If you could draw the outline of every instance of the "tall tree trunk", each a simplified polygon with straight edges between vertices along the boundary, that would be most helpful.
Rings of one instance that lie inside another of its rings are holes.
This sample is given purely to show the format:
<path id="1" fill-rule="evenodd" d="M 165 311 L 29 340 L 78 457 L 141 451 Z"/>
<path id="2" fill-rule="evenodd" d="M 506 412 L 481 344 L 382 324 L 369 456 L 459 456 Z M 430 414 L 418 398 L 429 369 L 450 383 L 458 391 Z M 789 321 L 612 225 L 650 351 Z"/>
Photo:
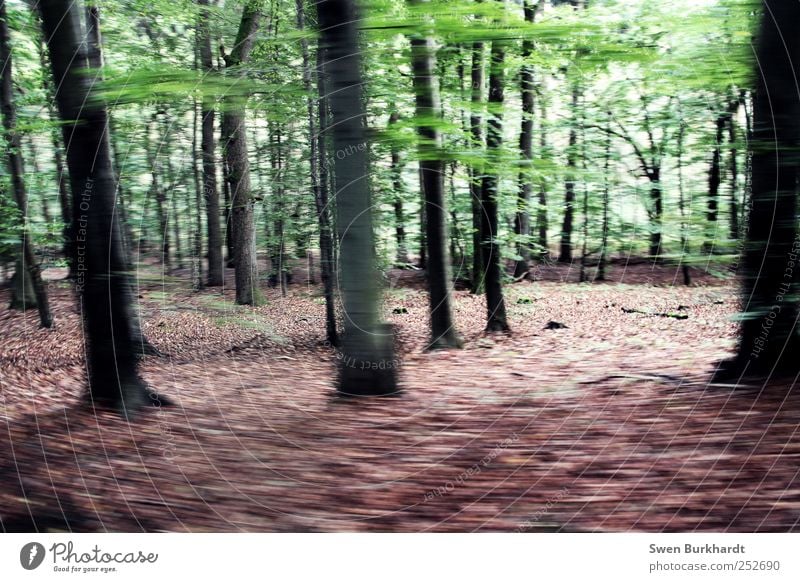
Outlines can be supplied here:
<path id="1" fill-rule="evenodd" d="M 504 100 L 504 70 L 505 48 L 502 41 L 494 40 L 491 46 L 491 52 L 489 86 L 489 100 L 490 110 L 487 129 L 487 156 L 491 164 L 484 173 L 481 189 L 481 212 L 482 218 L 481 231 L 487 302 L 487 331 L 509 331 L 502 288 L 503 273 L 498 233 L 498 218 L 499 178 L 496 172 L 500 165 L 499 159 L 501 154 L 502 138 L 502 108 Z"/>
<path id="2" fill-rule="evenodd" d="M 381 322 L 380 311 L 381 295 L 375 269 L 375 252 L 371 195 L 367 178 L 366 112 L 364 103 L 361 52 L 358 45 L 358 24 L 360 20 L 355 2 L 351 0 L 321 0 L 317 5 L 321 44 L 326 52 L 326 71 L 331 77 L 330 106 L 333 151 L 348 153 L 334 158 L 337 219 L 336 223 L 340 244 L 339 284 L 344 308 L 344 332 L 340 357 L 338 392 L 347 395 L 376 395 L 391 394 L 397 392 L 396 373 L 397 363 L 394 357 L 393 334 L 391 327 Z"/>
<path id="3" fill-rule="evenodd" d="M 736 116 L 740 103 L 738 96 L 732 100 L 729 107 L 728 130 L 729 155 L 730 193 L 730 239 L 737 240 L 740 234 L 738 199 L 738 158 Z"/>
<path id="4" fill-rule="evenodd" d="M 195 97 L 193 104 L 192 149 L 192 167 L 194 182 L 194 197 L 195 223 L 192 235 L 193 248 L 192 257 L 192 288 L 196 291 L 203 289 L 203 252 L 202 239 L 203 189 L 199 167 L 202 163 L 202 154 L 198 145 L 199 120 L 202 115 L 200 103 Z"/>
<path id="5" fill-rule="evenodd" d="M 208 254 L 208 273 L 207 282 L 208 286 L 222 286 L 223 279 L 222 237 L 220 223 L 220 205 L 217 185 L 214 122 L 215 116 L 213 96 L 204 96 L 202 103 L 202 117 L 201 138 L 203 177 L 203 191 L 206 207 L 206 219 Z M 200 7 L 198 27 L 198 40 L 201 67 L 205 75 L 214 72 L 209 25 L 208 0 L 198 0 Z"/>
<path id="6" fill-rule="evenodd" d="M 7 160 L 15 199 L 23 221 L 22 238 L 22 266 L 29 276 L 34 292 L 41 325 L 44 329 L 52 327 L 53 321 L 46 290 L 33 249 L 28 222 L 27 195 L 24 180 L 24 169 L 21 155 L 22 147 L 21 136 L 17 129 L 15 104 L 13 98 L 12 59 L 6 4 L 3 0 L 0 4 L 0 61 L 2 68 L 0 75 L 0 106 L 2 110 L 3 124 L 7 148 Z M 24 286 L 25 278 L 19 269 L 16 273 L 18 279 Z"/>
<path id="7" fill-rule="evenodd" d="M 680 125 L 677 138 L 677 150 L 676 154 L 677 160 L 678 185 L 679 195 L 679 211 L 681 219 L 681 263 L 683 279 L 683 284 L 688 287 L 691 283 L 689 267 L 686 263 L 686 256 L 688 253 L 688 227 L 685 216 L 685 198 L 683 178 L 683 148 L 686 124 L 681 116 L 679 121 Z"/>
<path id="8" fill-rule="evenodd" d="M 548 231 L 549 225 L 547 207 L 547 179 L 542 175 L 539 180 L 538 197 L 537 222 L 538 237 L 537 241 L 539 247 L 540 259 L 546 261 L 550 261 L 550 256 L 548 236 Z M 546 104 L 544 100 L 540 99 L 540 125 L 539 129 L 540 137 L 540 156 L 542 159 L 549 158 L 549 148 L 547 138 L 547 115 Z"/>
<path id="9" fill-rule="evenodd" d="M 339 342 L 335 311 L 334 280 L 335 273 L 334 248 L 335 243 L 333 234 L 332 211 L 329 193 L 330 179 L 330 167 L 327 143 L 329 125 L 328 118 L 328 102 L 326 60 L 324 47 L 318 43 L 316 55 L 319 129 L 316 136 L 319 172 L 318 181 L 315 187 L 315 199 L 319 226 L 320 248 L 320 266 L 326 310 L 326 340 L 332 346 L 337 346 Z"/>
<path id="10" fill-rule="evenodd" d="M 183 259 L 183 253 L 180 232 L 178 204 L 177 187 L 179 180 L 183 181 L 181 177 L 176 176 L 172 162 L 172 126 L 166 114 L 164 117 L 163 154 L 165 158 L 166 172 L 166 176 L 164 192 L 165 200 L 165 207 L 168 217 L 171 213 L 171 221 L 173 233 L 174 246 L 175 250 L 174 254 L 177 268 L 184 268 Z M 168 198 L 171 208 L 167 208 L 167 198 Z"/>
<path id="11" fill-rule="evenodd" d="M 69 144 L 67 157 L 73 201 L 78 276 L 76 280 L 87 341 L 90 397 L 95 401 L 109 402 L 128 416 L 147 402 L 147 391 L 137 372 L 137 358 L 134 348 L 129 261 L 124 255 L 124 248 L 118 215 L 115 211 L 115 184 L 108 140 L 108 117 L 104 104 L 93 94 L 93 76 L 84 74 L 88 64 L 86 45 L 80 33 L 80 16 L 77 2 L 70 0 L 41 0 L 39 4 L 42 14 L 44 32 L 48 42 L 58 110 L 63 123 L 64 143 Z M 159 403 L 163 402 L 158 395 L 151 394 Z"/>
<path id="12" fill-rule="evenodd" d="M 471 278 L 471 293 L 481 295 L 484 291 L 484 273 L 481 229 L 482 221 L 481 186 L 482 178 L 473 162 L 469 168 L 469 182 L 472 216 L 472 238 L 473 248 Z M 472 45 L 471 85 L 471 112 L 470 117 L 471 139 L 471 150 L 480 151 L 484 150 L 483 125 L 481 110 L 483 106 L 485 77 L 484 72 L 484 43 L 475 41 Z"/>
<path id="13" fill-rule="evenodd" d="M 258 276 L 255 247 L 254 203 L 251 190 L 245 119 L 246 97 L 230 94 L 226 99 L 226 108 L 224 112 L 222 126 L 231 196 L 231 218 L 232 240 L 235 268 L 236 294 L 236 303 L 253 305 L 259 303 L 261 299 L 258 287 Z M 226 69 L 234 71 L 248 61 L 255 39 L 261 17 L 261 0 L 249 0 L 245 5 L 235 43 L 230 54 L 225 56 Z"/>
<path id="14" fill-rule="evenodd" d="M 411 38 L 413 82 L 416 99 L 416 114 L 418 122 L 420 169 L 422 196 L 425 202 L 427 254 L 427 277 L 429 296 L 429 311 L 431 322 L 431 341 L 428 349 L 461 347 L 461 341 L 454 327 L 452 313 L 450 262 L 447 251 L 447 203 L 444 190 L 444 163 L 441 157 L 441 135 L 435 124 L 442 117 L 438 83 L 435 72 L 436 66 L 435 49 L 431 38 L 416 35 Z M 421 4 L 421 0 L 411 0 L 411 4 Z"/>
<path id="15" fill-rule="evenodd" d="M 576 158 L 577 132 L 575 125 L 580 91 L 576 83 L 572 89 L 571 112 L 573 121 L 569 133 L 569 146 L 567 152 L 567 169 L 565 183 L 565 194 L 564 213 L 561 236 L 559 262 L 571 264 L 573 257 L 572 253 L 573 247 L 572 239 L 574 218 L 574 207 L 576 198 L 575 189 L 575 172 L 577 165 Z"/>
<path id="16" fill-rule="evenodd" d="M 719 115 L 716 120 L 716 129 L 714 146 L 708 181 L 707 215 L 706 238 L 704 245 L 704 252 L 711 253 L 715 252 L 715 244 L 717 237 L 717 222 L 719 189 L 721 181 L 721 150 L 724 132 L 727 121 L 727 115 Z"/>
<path id="17" fill-rule="evenodd" d="M 165 188 L 161 183 L 160 174 L 160 165 L 158 161 L 159 146 L 157 145 L 161 140 L 158 130 L 158 119 L 159 111 L 152 115 L 152 123 L 146 127 L 145 147 L 147 152 L 151 176 L 151 187 L 150 196 L 155 199 L 159 228 L 159 236 L 161 252 L 160 258 L 165 270 L 169 271 L 171 265 L 170 252 L 169 218 Z M 153 144 L 153 126 L 159 139 Z"/>
<path id="18" fill-rule="evenodd" d="M 396 253 L 396 260 L 399 265 L 407 265 L 410 261 L 406 243 L 405 220 L 405 215 L 403 205 L 403 189 L 402 173 L 403 167 L 401 158 L 400 150 L 394 139 L 391 144 L 390 170 L 391 174 L 394 203 L 395 229 L 397 250 Z M 389 127 L 396 125 L 399 120 L 399 116 L 396 110 L 391 112 L 389 119 Z"/>
<path id="19" fill-rule="evenodd" d="M 42 85 L 47 103 L 49 120 L 54 123 L 50 132 L 52 144 L 59 199 L 60 214 L 64 226 L 62 232 L 64 258 L 69 266 L 68 278 L 72 279 L 75 275 L 74 268 L 74 254 L 71 228 L 72 212 L 65 168 L 63 158 L 63 151 L 59 134 L 59 130 L 56 124 L 57 114 L 54 103 L 55 97 L 51 78 L 46 74 L 42 74 Z M 41 70 L 46 72 L 49 68 L 49 64 L 44 40 L 40 35 L 37 40 L 37 48 Z"/>
<path id="20" fill-rule="evenodd" d="M 651 214 L 651 226 L 649 256 L 655 260 L 660 259 L 662 248 L 663 199 L 662 185 L 661 180 L 661 166 L 656 164 L 651 167 L 649 172 L 650 186 L 650 198 L 652 207 Z"/>
<path id="21" fill-rule="evenodd" d="M 608 250 L 609 218 L 610 192 L 609 179 L 611 152 L 611 139 L 610 126 L 611 112 L 607 111 L 607 119 L 604 153 L 603 182 L 602 210 L 603 214 L 601 230 L 601 246 L 596 277 L 597 281 L 606 281 L 606 269 Z"/>
<path id="22" fill-rule="evenodd" d="M 519 239 L 517 246 L 517 254 L 521 257 L 515 263 L 514 279 L 528 278 L 531 258 L 531 250 L 529 240 L 531 233 L 529 207 L 533 186 L 532 182 L 531 169 L 533 157 L 534 109 L 534 95 L 535 89 L 533 67 L 527 62 L 533 50 L 533 41 L 524 38 L 522 48 L 523 64 L 520 73 L 520 84 L 522 107 L 522 117 L 519 144 L 521 160 L 521 168 L 519 174 L 519 188 L 517 209 L 515 217 L 515 233 Z M 539 0 L 534 6 L 529 0 L 523 0 L 524 20 L 530 23 L 534 22 L 536 13 L 543 1 Z"/>
<path id="23" fill-rule="evenodd" d="M 800 269 L 797 262 L 800 248 L 797 238 L 797 182 L 800 163 L 800 102 L 797 97 L 796 81 L 800 76 L 800 38 L 795 29 L 800 19 L 800 3 L 763 0 L 765 8 L 757 46 L 757 86 L 753 100 L 752 185 L 752 205 L 749 228 L 742 258 L 743 273 L 742 296 L 745 313 L 741 319 L 741 335 L 736 358 L 722 366 L 717 375 L 718 380 L 745 376 L 796 375 L 798 368 L 797 320 L 798 316 L 797 282 Z"/>

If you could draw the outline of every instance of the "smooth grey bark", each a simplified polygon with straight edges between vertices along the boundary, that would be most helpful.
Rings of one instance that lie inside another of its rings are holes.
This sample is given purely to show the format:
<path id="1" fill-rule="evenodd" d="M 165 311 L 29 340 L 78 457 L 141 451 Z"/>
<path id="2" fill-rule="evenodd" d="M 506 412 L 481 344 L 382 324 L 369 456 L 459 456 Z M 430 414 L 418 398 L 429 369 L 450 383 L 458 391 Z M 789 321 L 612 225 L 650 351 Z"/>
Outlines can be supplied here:
<path id="1" fill-rule="evenodd" d="M 336 225 L 340 244 L 338 278 L 343 306 L 344 331 L 339 361 L 338 392 L 344 395 L 389 395 L 397 392 L 396 374 L 398 363 L 394 355 L 393 331 L 390 326 L 382 323 L 380 315 L 381 293 L 375 268 L 375 252 L 371 195 L 368 176 L 366 117 L 363 90 L 362 61 L 358 38 L 359 12 L 353 0 L 322 0 L 317 5 L 321 45 L 326 52 L 326 71 L 330 76 L 330 90 L 328 94 L 331 116 L 332 147 L 334 152 L 344 152 L 334 156 L 334 178 L 336 202 Z"/>

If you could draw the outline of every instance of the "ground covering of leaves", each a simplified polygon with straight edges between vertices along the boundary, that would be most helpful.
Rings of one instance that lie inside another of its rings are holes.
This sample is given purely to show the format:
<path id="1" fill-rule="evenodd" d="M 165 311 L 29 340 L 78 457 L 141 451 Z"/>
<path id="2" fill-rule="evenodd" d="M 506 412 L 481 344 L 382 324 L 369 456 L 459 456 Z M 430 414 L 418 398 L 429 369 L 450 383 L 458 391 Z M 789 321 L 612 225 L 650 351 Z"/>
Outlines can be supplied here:
<path id="1" fill-rule="evenodd" d="M 336 352 L 323 344 L 323 303 L 316 286 L 292 284 L 287 297 L 266 289 L 267 304 L 258 308 L 236 307 L 230 289 L 193 293 L 178 279 L 140 281 L 138 304 L 146 336 L 164 355 L 144 358 L 141 373 L 152 387 L 178 401 L 175 407 L 148 410 L 130 423 L 108 411 L 93 411 L 83 402 L 84 360 L 76 306 L 67 282 L 50 281 L 56 329 L 38 330 L 35 312 L 0 311 L 0 516 L 4 531 L 629 531 L 784 531 L 800 529 L 800 439 L 797 434 L 800 394 L 785 383 L 737 388 L 707 384 L 715 363 L 729 355 L 735 342 L 737 301 L 732 282 L 696 274 L 694 287 L 677 286 L 670 269 L 615 265 L 613 283 L 563 283 L 575 274 L 565 267 L 540 268 L 536 280 L 506 287 L 511 335 L 484 335 L 484 298 L 455 291 L 455 320 L 466 342 L 463 350 L 426 352 L 427 302 L 419 272 L 390 273 L 384 312 L 397 329 L 402 396 L 382 399 L 339 399 L 332 394 Z"/>

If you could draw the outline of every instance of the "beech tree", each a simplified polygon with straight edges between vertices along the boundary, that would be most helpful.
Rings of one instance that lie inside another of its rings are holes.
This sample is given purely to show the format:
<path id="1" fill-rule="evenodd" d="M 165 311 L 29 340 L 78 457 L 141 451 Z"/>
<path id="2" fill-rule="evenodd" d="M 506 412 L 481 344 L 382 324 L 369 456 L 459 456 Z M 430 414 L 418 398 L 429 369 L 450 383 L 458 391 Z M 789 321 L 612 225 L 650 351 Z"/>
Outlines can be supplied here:
<path id="1" fill-rule="evenodd" d="M 392 327 L 380 322 L 380 289 L 376 275 L 371 193 L 369 189 L 361 56 L 358 40 L 359 11 L 354 0 L 322 0 L 317 5 L 320 41 L 325 57 L 324 68 L 330 79 L 330 87 L 326 95 L 331 111 L 331 139 L 333 150 L 343 154 L 334 156 L 334 189 L 336 212 L 336 224 L 339 241 L 339 267 L 337 272 L 343 307 L 344 328 L 339 357 L 338 392 L 344 395 L 384 395 L 396 393 L 397 387 Z"/>
<path id="2" fill-rule="evenodd" d="M 148 390 L 139 375 L 134 334 L 135 325 L 131 307 L 131 285 L 128 260 L 125 256 L 119 217 L 115 209 L 115 184 L 108 137 L 108 116 L 105 105 L 94 92 L 94 77 L 84 73 L 90 66 L 85 39 L 81 33 L 80 4 L 72 0 L 43 0 L 39 3 L 44 33 L 48 45 L 57 106 L 63 125 L 64 143 L 68 144 L 67 163 L 71 186 L 76 259 L 76 284 L 87 342 L 89 396 L 93 403 L 112 405 L 128 417 L 152 399 L 164 404 L 167 400 Z"/>

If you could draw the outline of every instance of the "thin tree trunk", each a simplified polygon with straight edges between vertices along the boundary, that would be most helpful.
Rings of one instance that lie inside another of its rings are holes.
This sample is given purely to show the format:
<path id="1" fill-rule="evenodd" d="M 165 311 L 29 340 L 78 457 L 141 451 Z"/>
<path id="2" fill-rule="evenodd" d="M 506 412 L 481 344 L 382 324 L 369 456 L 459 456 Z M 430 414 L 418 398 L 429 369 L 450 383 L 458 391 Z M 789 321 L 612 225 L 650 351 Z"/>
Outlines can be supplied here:
<path id="1" fill-rule="evenodd" d="M 736 116 L 741 101 L 737 98 L 732 100 L 729 108 L 728 131 L 729 154 L 730 158 L 729 166 L 730 182 L 730 238 L 737 241 L 740 235 L 738 199 L 738 158 Z"/>
<path id="2" fill-rule="evenodd" d="M 688 227 L 685 216 L 685 198 L 683 178 L 683 148 L 685 132 L 685 123 L 682 116 L 679 121 L 680 125 L 677 140 L 677 164 L 679 199 L 679 211 L 681 219 L 681 263 L 683 279 L 683 284 L 687 286 L 691 285 L 691 280 L 689 267 L 686 263 L 686 256 L 688 252 Z"/>
<path id="3" fill-rule="evenodd" d="M 611 142 L 610 123 L 611 113 L 609 110 L 606 131 L 606 138 L 604 152 L 603 191 L 602 204 L 603 208 L 601 248 L 596 277 L 597 281 L 606 281 L 606 269 L 608 249 L 609 219 L 610 189 L 609 182 L 609 178 L 611 151 Z"/>
<path id="4" fill-rule="evenodd" d="M 203 177 L 203 193 L 205 201 L 207 218 L 206 222 L 208 253 L 208 286 L 222 286 L 224 267 L 222 252 L 222 237 L 220 223 L 220 205 L 217 185 L 214 122 L 215 116 L 213 96 L 204 96 L 202 103 L 202 119 L 201 138 Z M 201 68 L 206 75 L 213 72 L 213 64 L 209 23 L 208 0 L 198 0 L 200 7 L 198 27 L 198 39 Z"/>
<path id="5" fill-rule="evenodd" d="M 533 50 L 533 41 L 524 38 L 522 48 L 523 65 L 520 72 L 520 86 L 522 106 L 522 117 L 519 142 L 521 162 L 521 168 L 519 174 L 519 188 L 517 208 L 515 219 L 515 233 L 519 240 L 517 247 L 517 254 L 521 257 L 515 263 L 514 279 L 528 278 L 531 258 L 531 250 L 529 240 L 531 234 L 529 210 L 531 195 L 533 189 L 531 169 L 533 159 L 534 105 L 534 95 L 535 89 L 533 67 L 527 62 Z M 532 6 L 529 0 L 523 0 L 524 20 L 530 23 L 534 22 L 541 0 Z"/>
<path id="6" fill-rule="evenodd" d="M 502 41 L 494 40 L 491 46 L 489 93 L 490 114 L 488 119 L 487 136 L 487 156 L 491 164 L 484 173 L 481 190 L 481 212 L 482 218 L 481 229 L 483 256 L 483 263 L 486 273 L 485 278 L 487 310 L 487 331 L 509 331 L 502 288 L 503 273 L 498 235 L 498 199 L 499 195 L 497 171 L 502 143 L 502 115 L 501 110 L 504 99 L 504 69 L 505 49 Z"/>
<path id="7" fill-rule="evenodd" d="M 481 295 L 484 291 L 484 273 L 481 227 L 483 220 L 481 198 L 481 186 L 482 178 L 473 162 L 469 168 L 469 181 L 472 216 L 472 239 L 473 247 L 471 281 L 471 293 Z M 474 42 L 472 46 L 471 89 L 471 112 L 470 117 L 471 137 L 472 143 L 470 148 L 474 151 L 480 151 L 484 150 L 483 123 L 481 111 L 483 106 L 485 77 L 484 72 L 484 42 Z"/>
<path id="8" fill-rule="evenodd" d="M 397 363 L 394 356 L 393 333 L 390 326 L 383 324 L 380 317 L 380 291 L 375 269 L 375 252 L 371 195 L 366 177 L 368 173 L 365 121 L 366 115 L 363 93 L 361 52 L 358 45 L 359 17 L 354 0 L 322 0 L 317 5 L 321 44 L 326 53 L 326 70 L 331 78 L 330 104 L 333 152 L 345 152 L 349 155 L 334 156 L 337 226 L 340 243 L 340 260 L 339 280 L 344 310 L 344 332 L 339 370 L 338 391 L 346 395 L 371 395 L 392 394 L 397 391 L 396 374 Z"/>
<path id="9" fill-rule="evenodd" d="M 405 217 L 403 205 L 403 199 L 402 164 L 400 150 L 394 140 L 392 140 L 391 147 L 390 170 L 391 174 L 394 202 L 395 229 L 397 250 L 396 253 L 396 260 L 399 265 L 407 265 L 410 261 L 406 244 Z M 389 118 L 389 128 L 393 126 L 400 120 L 397 111 L 392 111 Z"/>
<path id="10" fill-rule="evenodd" d="M 328 103 L 326 61 L 324 47 L 319 42 L 316 55 L 319 129 L 316 140 L 317 146 L 319 175 L 315 191 L 315 198 L 319 226 L 320 248 L 320 266 L 326 310 L 326 339 L 331 346 L 337 346 L 339 342 L 335 311 L 334 280 L 335 273 L 334 250 L 335 243 L 333 235 L 332 212 L 329 194 L 330 178 L 327 141 L 329 125 L 328 118 Z"/>
<path id="11" fill-rule="evenodd" d="M 195 220 L 194 230 L 192 234 L 193 245 L 192 262 L 192 288 L 196 291 L 200 291 L 203 287 L 203 254 L 202 239 L 203 189 L 199 167 L 202 163 L 202 153 L 198 147 L 199 120 L 202 115 L 199 102 L 195 98 L 193 105 L 192 148 L 192 168 L 195 188 L 194 192 Z"/>
<path id="12" fill-rule="evenodd" d="M 548 236 L 548 229 L 549 225 L 547 207 L 547 179 L 542 175 L 539 180 L 537 219 L 538 243 L 541 260 L 550 261 L 550 256 Z M 544 100 L 540 100 L 540 126 L 539 130 L 540 136 L 540 157 L 544 159 L 549 156 L 549 148 L 547 140 L 547 119 L 546 104 Z"/>
<path id="13" fill-rule="evenodd" d="M 704 245 L 704 249 L 706 253 L 713 253 L 715 249 L 717 222 L 719 188 L 721 181 L 721 150 L 724 132 L 727 121 L 727 115 L 719 115 L 716 120 L 716 129 L 714 146 L 708 181 L 707 215 L 706 238 Z"/>
<path id="14" fill-rule="evenodd" d="M 34 290 L 41 326 L 45 328 L 52 327 L 53 321 L 45 285 L 42 279 L 41 271 L 35 257 L 31 240 L 28 219 L 27 195 L 24 180 L 24 169 L 21 155 L 22 147 L 21 136 L 17 129 L 16 118 L 16 110 L 13 98 L 12 59 L 6 2 L 0 2 L 0 61 L 2 68 L 0 75 L 0 105 L 2 109 L 3 125 L 7 148 L 7 160 L 14 196 L 23 221 L 22 238 L 22 266 L 29 276 Z M 24 286 L 25 278 L 20 270 L 17 274 L 18 279 Z"/>
<path id="15" fill-rule="evenodd" d="M 577 166 L 576 157 L 577 131 L 574 125 L 577 112 L 580 89 L 575 85 L 572 90 L 571 113 L 573 120 L 569 135 L 569 144 L 567 152 L 567 168 L 565 184 L 565 193 L 564 214 L 562 226 L 559 261 L 563 263 L 571 263 L 573 258 L 572 252 L 573 248 L 572 240 L 574 216 L 574 207 L 576 198 L 575 189 L 575 170 Z"/>

